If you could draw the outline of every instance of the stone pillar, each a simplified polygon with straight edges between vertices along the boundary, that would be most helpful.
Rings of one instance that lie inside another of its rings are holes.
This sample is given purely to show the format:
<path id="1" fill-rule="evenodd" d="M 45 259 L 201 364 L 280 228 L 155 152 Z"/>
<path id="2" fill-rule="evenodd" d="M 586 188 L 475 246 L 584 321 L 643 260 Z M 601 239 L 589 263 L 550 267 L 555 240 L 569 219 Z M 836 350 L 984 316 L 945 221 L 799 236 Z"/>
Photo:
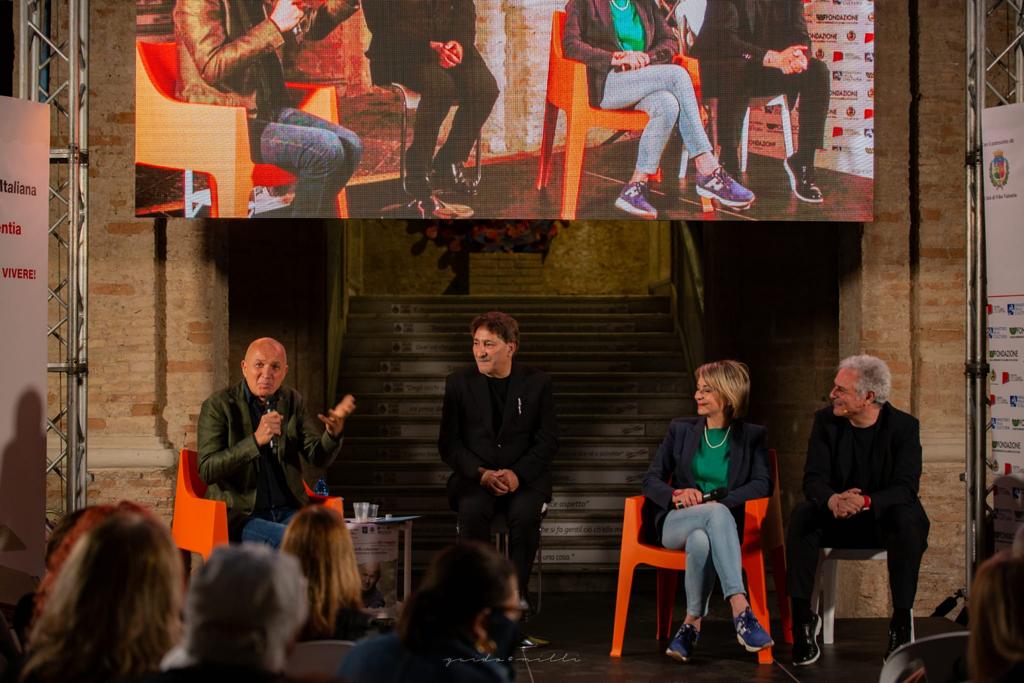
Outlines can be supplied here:
<path id="1" fill-rule="evenodd" d="M 503 0 L 476 0 L 477 24 L 477 33 L 476 46 L 496 79 L 500 95 L 489 118 L 482 129 L 481 138 L 484 154 L 502 154 L 507 151 L 506 136 L 506 108 L 508 81 L 506 75 L 506 39 Z"/>
<path id="2" fill-rule="evenodd" d="M 561 0 L 504 0 L 505 32 L 507 36 L 508 94 L 504 100 L 505 117 L 510 123 L 505 132 L 508 148 L 516 151 L 531 151 L 539 149 L 542 133 L 549 59 L 551 19 L 553 11 L 564 9 L 565 3 Z"/>

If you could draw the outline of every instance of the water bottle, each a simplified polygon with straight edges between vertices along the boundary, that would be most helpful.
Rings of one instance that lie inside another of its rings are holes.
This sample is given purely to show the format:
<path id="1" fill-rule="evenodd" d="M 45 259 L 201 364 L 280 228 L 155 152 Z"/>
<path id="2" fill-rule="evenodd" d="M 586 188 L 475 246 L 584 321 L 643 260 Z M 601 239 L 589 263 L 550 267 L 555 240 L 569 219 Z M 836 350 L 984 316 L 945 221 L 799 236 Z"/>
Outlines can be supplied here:
<path id="1" fill-rule="evenodd" d="M 324 477 L 320 477 L 316 483 L 314 489 L 314 493 L 319 496 L 323 496 L 326 497 L 330 495 L 329 489 Z"/>

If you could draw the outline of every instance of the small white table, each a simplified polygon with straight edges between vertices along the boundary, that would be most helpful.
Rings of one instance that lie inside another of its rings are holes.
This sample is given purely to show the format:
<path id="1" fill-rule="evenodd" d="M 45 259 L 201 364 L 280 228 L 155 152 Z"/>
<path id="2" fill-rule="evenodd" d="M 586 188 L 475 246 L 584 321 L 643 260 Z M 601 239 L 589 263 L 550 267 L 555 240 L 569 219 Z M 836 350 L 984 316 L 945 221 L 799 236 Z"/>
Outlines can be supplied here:
<path id="1" fill-rule="evenodd" d="M 346 518 L 346 524 L 353 535 L 363 526 L 383 527 L 396 526 L 401 537 L 403 576 L 402 594 L 399 600 L 404 601 L 411 595 L 412 572 L 412 535 L 413 521 L 421 517 L 419 515 L 408 515 L 404 516 L 390 516 L 371 518 L 365 521 L 357 521 L 353 518 Z M 353 541 L 354 545 L 358 545 L 358 542 L 354 536 Z M 395 550 L 397 560 L 398 549 Z"/>

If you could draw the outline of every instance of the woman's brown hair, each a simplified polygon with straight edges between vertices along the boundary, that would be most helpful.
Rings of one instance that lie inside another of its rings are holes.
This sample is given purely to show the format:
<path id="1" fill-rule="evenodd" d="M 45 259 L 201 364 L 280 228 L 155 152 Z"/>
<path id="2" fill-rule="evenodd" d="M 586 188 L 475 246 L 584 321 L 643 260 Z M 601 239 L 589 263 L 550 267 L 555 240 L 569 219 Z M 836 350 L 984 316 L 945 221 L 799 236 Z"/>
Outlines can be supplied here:
<path id="1" fill-rule="evenodd" d="M 32 631 L 30 652 L 22 674 L 22 680 L 40 683 L 74 680 L 85 683 L 134 679 L 156 672 L 162 658 L 176 643 L 180 635 L 184 584 L 181 559 L 165 525 L 150 514 L 118 510 L 86 534 L 76 543 L 52 587 L 49 597 Z"/>
<path id="2" fill-rule="evenodd" d="M 361 594 L 361 583 L 350 534 L 341 515 L 335 511 L 322 505 L 310 505 L 299 511 L 288 524 L 280 550 L 297 557 L 308 583 L 309 617 L 301 635 L 302 639 L 329 639 L 334 637 L 336 620 L 341 609 L 359 610 L 363 608 Z"/>

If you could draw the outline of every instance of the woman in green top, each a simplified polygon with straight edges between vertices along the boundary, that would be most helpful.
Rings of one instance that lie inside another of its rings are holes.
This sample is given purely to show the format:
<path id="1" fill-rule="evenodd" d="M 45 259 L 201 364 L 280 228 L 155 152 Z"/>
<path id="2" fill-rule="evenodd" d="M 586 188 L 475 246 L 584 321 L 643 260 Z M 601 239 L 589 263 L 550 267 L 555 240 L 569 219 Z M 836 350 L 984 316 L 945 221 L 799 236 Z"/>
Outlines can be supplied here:
<path id="1" fill-rule="evenodd" d="M 684 663 L 689 659 L 700 636 L 701 618 L 705 616 L 716 572 L 730 605 L 739 643 L 752 653 L 774 644 L 752 613 L 743 586 L 740 542 L 745 501 L 771 495 L 772 483 L 765 443 L 766 428 L 744 422 L 750 387 L 749 371 L 745 363 L 729 360 L 706 363 L 696 370 L 696 392 L 697 418 L 674 419 L 644 478 L 643 493 L 658 511 L 654 521 L 658 537 L 665 548 L 686 550 L 685 584 L 687 608 L 684 622 L 665 653 Z"/>
<path id="2" fill-rule="evenodd" d="M 657 211 L 648 200 L 648 178 L 658 170 L 662 154 L 673 129 L 678 128 L 689 157 L 693 158 L 697 170 L 696 191 L 702 197 L 717 199 L 723 205 L 739 209 L 750 207 L 755 195 L 730 177 L 719 164 L 703 126 L 693 84 L 687 70 L 671 63 L 679 46 L 656 0 L 568 0 L 563 47 L 566 57 L 583 62 L 587 68 L 588 93 L 591 106 L 607 109 L 638 109 L 648 114 L 649 120 L 640 138 L 637 160 L 630 181 L 624 185 L 615 203 L 620 210 L 640 218 L 657 218 Z M 679 171 L 681 186 L 687 169 L 683 163 Z"/>

